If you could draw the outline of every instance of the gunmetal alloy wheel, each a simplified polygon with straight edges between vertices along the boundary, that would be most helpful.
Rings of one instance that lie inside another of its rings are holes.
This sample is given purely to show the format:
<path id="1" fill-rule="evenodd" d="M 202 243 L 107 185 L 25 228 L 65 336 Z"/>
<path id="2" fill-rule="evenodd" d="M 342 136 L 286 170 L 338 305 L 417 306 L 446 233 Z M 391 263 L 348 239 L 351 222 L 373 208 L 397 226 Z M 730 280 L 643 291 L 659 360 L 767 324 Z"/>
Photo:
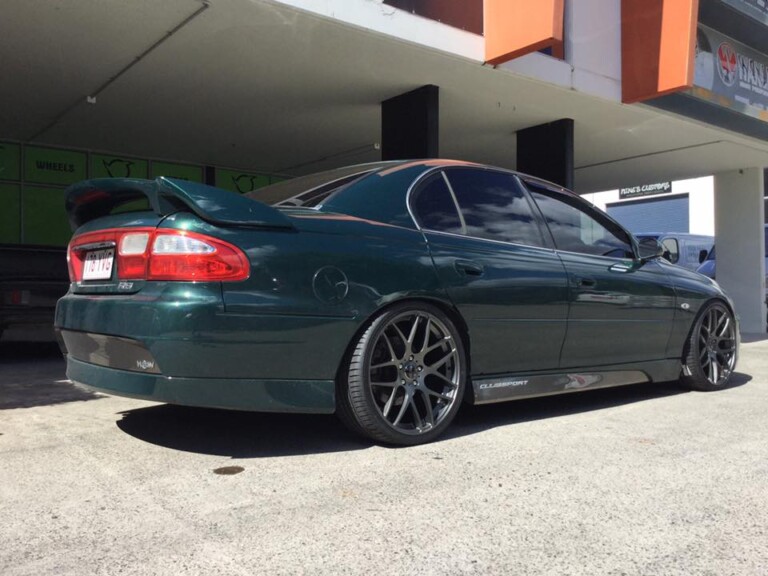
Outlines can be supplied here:
<path id="1" fill-rule="evenodd" d="M 427 304 L 398 305 L 377 316 L 360 338 L 352 354 L 346 377 L 346 390 L 339 390 L 339 414 L 352 428 L 375 440 L 388 443 L 413 445 L 430 441 L 443 432 L 458 411 L 465 389 L 465 356 L 460 336 L 450 319 L 439 309 Z"/>
<path id="2" fill-rule="evenodd" d="M 735 367 L 737 356 L 737 328 L 731 311 L 721 302 L 712 302 L 706 306 L 695 322 L 686 347 L 685 362 L 682 381 L 689 387 L 698 390 L 709 391 L 723 388 L 728 382 Z"/>

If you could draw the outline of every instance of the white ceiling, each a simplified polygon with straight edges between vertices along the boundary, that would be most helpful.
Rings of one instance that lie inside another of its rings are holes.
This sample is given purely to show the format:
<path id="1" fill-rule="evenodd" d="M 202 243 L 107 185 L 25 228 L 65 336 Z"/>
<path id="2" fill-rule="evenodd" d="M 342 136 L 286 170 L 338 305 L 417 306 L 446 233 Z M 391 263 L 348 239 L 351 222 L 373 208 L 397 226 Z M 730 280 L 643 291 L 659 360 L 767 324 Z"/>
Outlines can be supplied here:
<path id="1" fill-rule="evenodd" d="M 440 86 L 440 155 L 515 168 L 516 130 L 565 117 L 575 119 L 576 190 L 586 192 L 648 182 L 704 175 L 723 170 L 768 165 L 768 143 L 730 133 L 642 106 L 626 106 L 551 86 L 504 71 L 292 9 L 270 0 L 212 0 L 208 8 L 199 0 L 4 0 L 0 31 L 0 138 L 260 171 L 300 174 L 336 166 L 379 159 L 380 101 L 426 84 Z M 110 83 L 111 79 L 182 22 L 198 14 Z M 91 104 L 85 100 L 107 84 Z"/>

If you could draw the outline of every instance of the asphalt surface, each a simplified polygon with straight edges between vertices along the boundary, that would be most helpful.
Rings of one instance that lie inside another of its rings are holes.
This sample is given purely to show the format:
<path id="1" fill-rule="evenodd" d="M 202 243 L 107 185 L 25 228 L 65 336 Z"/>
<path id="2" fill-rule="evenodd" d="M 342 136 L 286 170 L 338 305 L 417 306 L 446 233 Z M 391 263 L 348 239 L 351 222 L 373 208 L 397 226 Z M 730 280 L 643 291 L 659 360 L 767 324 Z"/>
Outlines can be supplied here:
<path id="1" fill-rule="evenodd" d="M 0 575 L 89 575 L 417 574 L 768 575 L 768 340 L 752 338 L 744 344 L 733 388 L 713 393 L 684 392 L 674 383 L 628 387 L 482 407 L 465 407 L 446 438 L 431 445 L 399 449 L 376 446 L 351 436 L 332 416 L 263 415 L 175 407 L 81 392 L 65 381 L 63 362 L 51 346 L 0 345 Z"/>

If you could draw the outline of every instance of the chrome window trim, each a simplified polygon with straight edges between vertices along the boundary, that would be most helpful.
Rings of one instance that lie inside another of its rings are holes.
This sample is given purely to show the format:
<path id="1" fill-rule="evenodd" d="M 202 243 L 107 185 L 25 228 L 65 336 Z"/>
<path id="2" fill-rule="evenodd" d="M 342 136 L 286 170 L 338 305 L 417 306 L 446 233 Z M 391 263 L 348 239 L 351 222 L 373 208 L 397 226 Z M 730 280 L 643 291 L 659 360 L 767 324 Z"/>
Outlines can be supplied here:
<path id="1" fill-rule="evenodd" d="M 405 199 L 407 211 L 417 230 L 424 232 L 413 212 L 411 200 L 414 189 L 419 185 L 427 178 L 435 172 L 443 170 L 443 166 L 438 166 L 427 170 L 421 174 L 412 182 L 407 191 Z"/>
<path id="2" fill-rule="evenodd" d="M 521 247 L 559 254 L 571 254 L 584 257 L 604 259 L 611 262 L 634 260 L 634 258 L 620 258 L 559 249 L 554 243 L 550 246 L 539 246 L 480 237 L 470 235 L 465 232 L 460 234 L 435 230 L 421 227 L 413 212 L 411 202 L 412 195 L 416 187 L 435 172 L 440 171 L 447 182 L 449 189 L 463 226 L 466 231 L 464 220 L 452 187 L 445 173 L 446 166 L 436 166 L 419 175 L 409 187 L 406 194 L 406 208 L 417 230 L 422 233 L 429 232 L 429 233 L 459 238 L 464 238 L 508 246 Z M 468 167 L 509 174 L 515 177 L 520 185 L 528 202 L 533 203 L 532 210 L 534 217 L 538 219 L 543 217 L 540 213 L 540 209 L 533 198 L 529 196 L 526 177 L 536 184 L 558 195 L 568 196 L 569 192 L 564 189 L 546 181 L 522 175 L 514 171 L 480 165 L 463 166 Z M 631 236 L 625 229 L 608 215 L 603 215 L 612 221 Z M 600 210 L 586 201 L 589 208 L 594 211 Z M 546 225 L 545 221 L 538 224 L 541 232 L 541 224 Z M 547 226 L 547 233 L 551 234 Z"/>
<path id="3" fill-rule="evenodd" d="M 465 238 L 509 246 L 530 248 L 539 250 L 543 250 L 549 253 L 558 252 L 554 246 L 540 246 L 474 236 L 467 234 L 465 221 L 463 215 L 452 187 L 445 173 L 446 166 L 438 166 L 426 171 L 417 177 L 409 188 L 406 194 L 406 207 L 411 218 L 417 230 L 422 233 L 428 232 L 436 234 L 460 238 Z M 447 185 L 462 224 L 463 233 L 459 234 L 435 230 L 428 228 L 423 228 L 418 221 L 413 212 L 411 199 L 414 191 L 417 186 L 434 173 L 439 171 Z M 518 179 L 518 183 L 521 184 L 518 174 L 513 171 L 503 169 L 493 168 L 481 165 L 470 165 L 468 166 L 460 166 L 466 168 L 475 168 L 486 171 L 490 171 L 509 174 Z M 524 186 L 521 186 L 525 197 L 527 190 Z M 532 209 L 532 215 L 537 216 Z M 536 225 L 540 228 L 540 224 Z"/>
<path id="4" fill-rule="evenodd" d="M 460 207 L 456 196 L 452 186 L 446 174 L 445 170 L 441 171 L 441 175 L 448 188 L 450 195 L 452 199 L 460 221 L 461 225 L 462 234 L 466 236 L 467 234 L 467 228 L 464 216 Z"/>
<path id="5" fill-rule="evenodd" d="M 558 250 L 545 246 L 539 246 L 528 244 L 524 244 L 520 243 L 473 236 L 465 234 L 459 234 L 428 229 L 425 229 L 420 232 L 448 236 L 498 244 L 506 246 L 519 247 L 545 251 L 551 253 L 558 252 Z"/>

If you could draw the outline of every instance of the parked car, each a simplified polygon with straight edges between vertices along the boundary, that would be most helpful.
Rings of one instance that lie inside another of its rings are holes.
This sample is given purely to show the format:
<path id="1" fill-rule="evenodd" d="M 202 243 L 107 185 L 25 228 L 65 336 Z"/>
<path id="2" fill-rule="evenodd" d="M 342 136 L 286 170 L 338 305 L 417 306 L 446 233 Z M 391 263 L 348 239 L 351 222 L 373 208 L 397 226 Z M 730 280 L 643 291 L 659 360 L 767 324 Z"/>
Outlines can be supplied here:
<path id="1" fill-rule="evenodd" d="M 66 249 L 62 247 L 32 246 L 5 244 L 0 246 L 0 340 L 5 341 L 13 338 L 26 339 L 33 333 L 35 339 L 54 339 L 53 325 L 56 302 L 67 292 L 70 284 L 66 265 Z"/>
<path id="2" fill-rule="evenodd" d="M 653 239 L 639 242 L 612 219 L 561 187 L 529 176 L 492 167 L 456 161 L 426 160 L 373 163 L 285 181 L 244 196 L 191 182 L 161 178 L 154 181 L 117 179 L 84 181 L 66 190 L 66 208 L 75 232 L 69 247 L 71 290 L 58 304 L 56 321 L 66 352 L 68 378 L 93 390 L 177 404 L 259 411 L 337 413 L 352 430 L 385 444 L 416 444 L 431 441 L 446 430 L 463 402 L 480 404 L 636 383 L 677 380 L 698 391 L 726 387 L 736 364 L 739 335 L 731 301 L 712 280 L 659 259 L 663 248 Z M 123 205 L 144 200 L 146 210 L 117 213 Z"/>
<path id="3" fill-rule="evenodd" d="M 714 245 L 705 258 L 697 269 L 698 272 L 710 278 L 715 279 L 716 275 L 716 248 Z M 764 237 L 766 260 L 765 258 L 766 274 L 768 274 L 768 223 L 764 227 Z"/>
<path id="4" fill-rule="evenodd" d="M 705 259 L 707 255 L 714 245 L 714 236 L 672 232 L 669 233 L 639 233 L 634 235 L 640 240 L 647 238 L 652 238 L 658 240 L 664 248 L 663 257 L 672 263 L 695 271 Z"/>

